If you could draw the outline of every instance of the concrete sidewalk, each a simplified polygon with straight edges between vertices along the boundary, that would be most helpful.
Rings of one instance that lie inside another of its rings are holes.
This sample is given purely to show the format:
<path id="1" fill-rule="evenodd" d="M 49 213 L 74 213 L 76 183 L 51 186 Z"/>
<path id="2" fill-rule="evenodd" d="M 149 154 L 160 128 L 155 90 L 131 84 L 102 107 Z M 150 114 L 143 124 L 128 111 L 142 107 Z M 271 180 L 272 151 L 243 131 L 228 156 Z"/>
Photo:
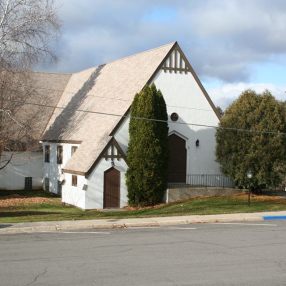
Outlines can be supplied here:
<path id="1" fill-rule="evenodd" d="M 278 212 L 270 212 L 248 213 L 227 214 L 209 215 L 199 215 L 181 216 L 163 217 L 141 218 L 115 219 L 80 220 L 72 221 L 62 221 L 42 222 L 7 224 L 0 224 L 0 234 L 13 234 L 20 233 L 43 232 L 49 232 L 69 230 L 90 229 L 103 229 L 122 228 L 133 227 L 156 226 L 179 225 L 198 223 L 234 222 L 255 222 L 264 221 L 264 216 L 270 216 L 279 217 L 286 216 L 286 211 L 280 211 Z"/>

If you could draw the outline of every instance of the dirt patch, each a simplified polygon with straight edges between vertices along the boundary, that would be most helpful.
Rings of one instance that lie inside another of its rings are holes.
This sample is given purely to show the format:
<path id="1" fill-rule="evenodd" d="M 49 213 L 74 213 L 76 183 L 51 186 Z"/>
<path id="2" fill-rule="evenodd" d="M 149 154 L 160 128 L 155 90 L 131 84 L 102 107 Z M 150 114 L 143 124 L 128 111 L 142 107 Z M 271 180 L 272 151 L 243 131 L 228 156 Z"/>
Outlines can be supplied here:
<path id="1" fill-rule="evenodd" d="M 271 202 L 269 201 L 274 202 L 284 202 L 285 204 L 285 198 L 284 198 L 280 196 L 271 196 L 260 195 L 256 196 L 252 196 L 254 197 L 256 201 L 264 201 L 262 202 L 266 201 L 264 202 L 268 201 Z"/>
<path id="2" fill-rule="evenodd" d="M 17 195 L 13 195 L 11 196 L 1 197 L 0 202 L 0 208 L 4 208 L 8 207 L 19 206 L 34 204 L 51 203 L 55 201 L 56 200 L 52 198 L 36 197 L 25 197 Z"/>
<path id="3" fill-rule="evenodd" d="M 286 201 L 284 197 L 272 195 L 259 195 L 251 194 L 251 200 L 252 200 L 256 202 L 270 202 L 285 203 Z M 238 194 L 232 197 L 236 198 L 235 197 L 239 199 L 247 200 L 248 198 L 248 194 L 246 193 L 244 194 Z"/>

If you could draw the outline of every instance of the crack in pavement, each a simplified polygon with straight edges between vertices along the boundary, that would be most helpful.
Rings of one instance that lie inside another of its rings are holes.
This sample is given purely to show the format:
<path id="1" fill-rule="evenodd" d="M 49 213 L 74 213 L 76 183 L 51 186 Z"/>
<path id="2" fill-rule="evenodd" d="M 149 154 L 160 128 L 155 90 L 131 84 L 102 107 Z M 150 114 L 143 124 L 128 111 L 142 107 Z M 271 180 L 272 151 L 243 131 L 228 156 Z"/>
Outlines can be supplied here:
<path id="1" fill-rule="evenodd" d="M 37 281 L 40 277 L 45 275 L 47 272 L 47 268 L 45 268 L 44 271 L 43 271 L 39 273 L 34 277 L 32 281 L 24 285 L 25 286 L 29 286 L 35 283 L 36 281 L 37 283 Z"/>

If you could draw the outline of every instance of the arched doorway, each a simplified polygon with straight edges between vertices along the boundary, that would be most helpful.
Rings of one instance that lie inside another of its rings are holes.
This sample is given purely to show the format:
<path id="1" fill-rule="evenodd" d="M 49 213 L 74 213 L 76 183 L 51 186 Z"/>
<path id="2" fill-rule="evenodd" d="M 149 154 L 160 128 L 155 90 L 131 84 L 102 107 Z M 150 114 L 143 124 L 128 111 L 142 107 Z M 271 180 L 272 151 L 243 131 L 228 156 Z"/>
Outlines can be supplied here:
<path id="1" fill-rule="evenodd" d="M 169 136 L 169 155 L 168 176 L 168 182 L 171 183 L 186 183 L 186 164 L 187 158 L 186 141 L 182 138 L 175 134 L 173 134 Z"/>
<path id="2" fill-rule="evenodd" d="M 104 172 L 104 193 L 103 208 L 119 208 L 120 206 L 120 172 L 113 167 Z"/>

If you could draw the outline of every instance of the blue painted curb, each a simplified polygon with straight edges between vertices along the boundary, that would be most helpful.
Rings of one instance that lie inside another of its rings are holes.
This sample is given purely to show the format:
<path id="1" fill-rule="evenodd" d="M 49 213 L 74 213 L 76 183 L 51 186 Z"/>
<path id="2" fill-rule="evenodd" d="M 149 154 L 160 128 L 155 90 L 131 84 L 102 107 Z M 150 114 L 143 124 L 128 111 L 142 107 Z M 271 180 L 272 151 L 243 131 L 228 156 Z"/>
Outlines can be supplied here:
<path id="1" fill-rule="evenodd" d="M 286 216 L 263 216 L 263 219 L 266 220 L 286 220 Z"/>

